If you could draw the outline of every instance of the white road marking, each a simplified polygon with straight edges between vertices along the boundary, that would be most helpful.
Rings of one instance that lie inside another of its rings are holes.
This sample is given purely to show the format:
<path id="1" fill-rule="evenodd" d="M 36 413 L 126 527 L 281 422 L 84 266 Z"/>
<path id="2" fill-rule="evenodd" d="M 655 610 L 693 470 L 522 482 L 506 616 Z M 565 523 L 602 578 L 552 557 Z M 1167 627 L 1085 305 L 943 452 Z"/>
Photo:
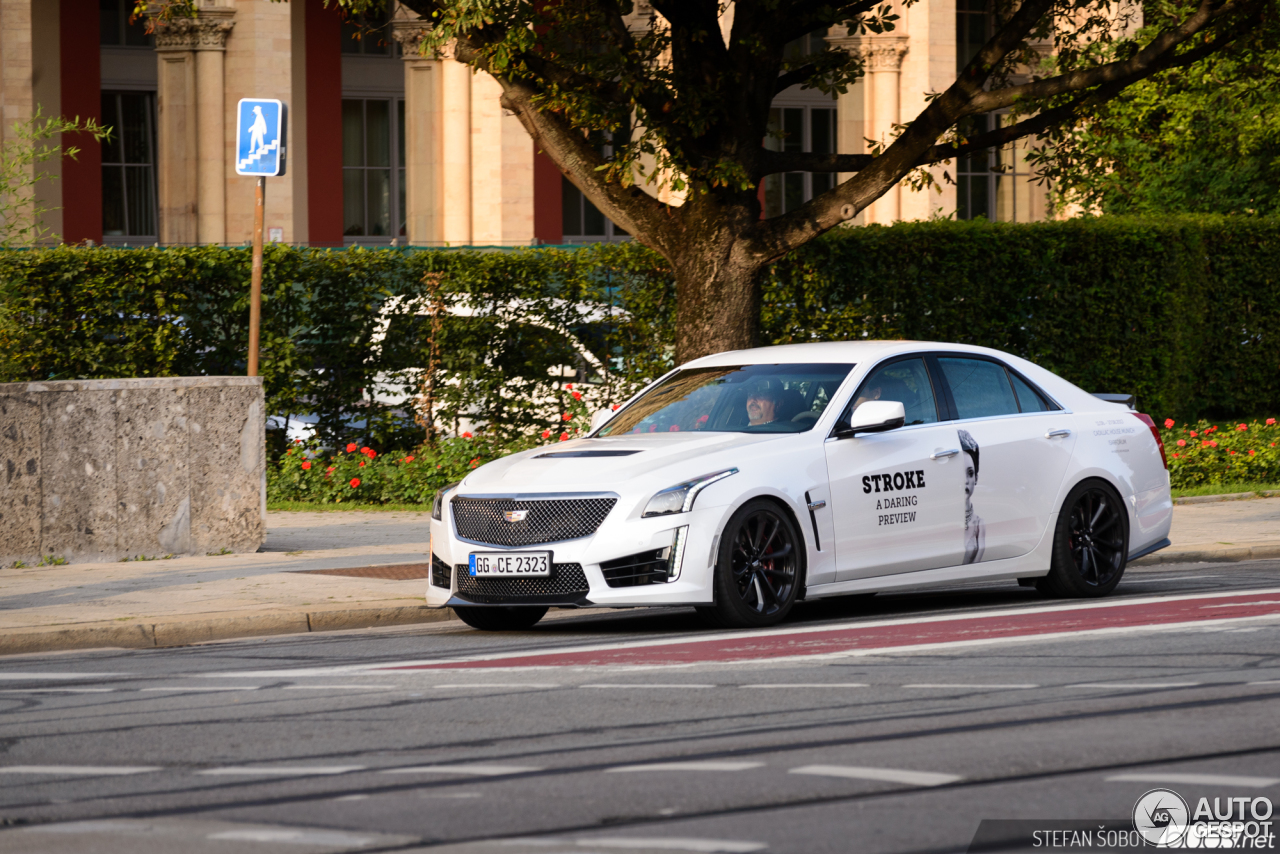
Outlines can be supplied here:
<path id="1" fill-rule="evenodd" d="M 767 848 L 767 843 L 746 841 L 693 838 L 655 838 L 595 837 L 574 840 L 574 844 L 581 847 L 672 850 L 696 852 L 706 852 L 706 854 L 747 854 Z"/>
<path id="2" fill-rule="evenodd" d="M 282 686 L 286 690 L 393 690 L 395 686 L 383 685 L 296 685 Z"/>
<path id="3" fill-rule="evenodd" d="M 351 795 L 343 796 L 333 799 L 338 802 L 347 801 L 358 801 L 367 800 L 370 796 L 366 794 L 353 794 Z"/>
<path id="4" fill-rule="evenodd" d="M 208 687 L 186 686 L 166 686 L 162 687 L 150 687 L 139 689 L 144 692 L 216 692 L 239 691 L 248 691 L 257 690 L 262 686 L 222 686 Z"/>
<path id="5" fill-rule="evenodd" d="M 898 769 L 831 765 L 811 765 L 789 769 L 789 774 L 825 776 L 899 783 L 918 786 L 935 786 L 959 781 L 963 777 L 943 773 L 914 771 Z"/>
<path id="6" fill-rule="evenodd" d="M 333 775 L 365 770 L 365 766 L 311 766 L 286 768 L 274 767 L 228 767 L 209 769 L 198 771 L 199 775 L 222 776 L 278 776 Z"/>
<path id="7" fill-rule="evenodd" d="M 0 773 L 46 774 L 51 775 L 86 776 L 111 775 L 127 775 L 158 771 L 163 769 L 158 766 L 81 766 L 59 765 L 27 765 L 25 766 L 0 766 Z"/>
<path id="8" fill-rule="evenodd" d="M 1106 781 L 1144 782 L 1195 785 L 1255 787 L 1255 788 L 1272 786 L 1280 782 L 1280 778 L 1227 775 L 1179 773 L 1174 772 L 1166 773 L 1148 772 L 1146 773 L 1129 773 L 1105 777 Z"/>
<path id="9" fill-rule="evenodd" d="M 1246 684 L 1253 685 L 1280 685 L 1280 680 L 1266 680 L 1262 681 L 1252 681 Z"/>
<path id="10" fill-rule="evenodd" d="M 928 689 L 1031 689 L 1041 687 L 1037 684 L 1030 683 L 1018 684 L 981 684 L 975 683 L 971 684 L 955 683 L 918 683 L 901 685 L 905 688 Z"/>
<path id="11" fill-rule="evenodd" d="M 1182 576 L 1172 575 L 1168 577 L 1136 579 L 1127 578 L 1123 580 L 1126 584 L 1168 582 L 1202 579 L 1218 578 L 1221 576 L 1215 575 Z"/>
<path id="12" fill-rule="evenodd" d="M 19 694 L 40 693 L 58 693 L 62 694 L 73 693 L 109 693 L 114 692 L 118 689 L 108 688 L 79 688 L 51 686 L 43 688 L 0 689 L 0 693 L 15 693 Z"/>
<path id="13" fill-rule="evenodd" d="M 578 686 L 582 688 L 623 689 L 633 688 L 650 689 L 714 689 L 718 685 L 710 684 L 664 683 L 589 683 Z"/>
<path id="14" fill-rule="evenodd" d="M 381 773 L 394 774 L 423 773 L 436 773 L 459 774 L 479 776 L 498 776 L 542 771 L 542 767 L 509 765 L 463 764 L 457 765 L 434 765 L 383 769 Z"/>
<path id="15" fill-rule="evenodd" d="M 560 687 L 559 683 L 446 683 L 429 686 L 438 689 L 459 689 L 472 688 L 495 689 L 534 688 L 556 688 Z"/>
<path id="16" fill-rule="evenodd" d="M 738 687 L 746 689 L 792 688 L 864 688 L 870 686 L 866 683 L 762 683 L 758 684 L 745 684 Z"/>
<path id="17" fill-rule="evenodd" d="M 375 842 L 377 838 L 373 836 L 363 836 L 339 831 L 302 829 L 246 829 L 227 831 L 210 834 L 204 838 L 212 840 L 302 844 L 329 847 L 363 847 Z"/>
<path id="18" fill-rule="evenodd" d="M 10 672 L 0 672 L 0 681 L 34 681 L 57 680 L 88 679 L 97 679 L 111 677 L 123 677 L 133 675 L 126 673 L 32 673 Z"/>
<path id="19" fill-rule="evenodd" d="M 1101 688 L 1127 690 L 1164 689 L 1169 688 L 1194 687 L 1199 686 L 1204 683 L 1196 682 L 1171 682 L 1167 683 L 1078 683 L 1065 686 L 1071 688 Z"/>
<path id="20" fill-rule="evenodd" d="M 656 771 L 740 771 L 763 767 L 766 763 L 753 761 L 722 761 L 709 760 L 705 761 L 671 762 L 619 766 L 605 769 L 607 773 L 641 772 Z"/>

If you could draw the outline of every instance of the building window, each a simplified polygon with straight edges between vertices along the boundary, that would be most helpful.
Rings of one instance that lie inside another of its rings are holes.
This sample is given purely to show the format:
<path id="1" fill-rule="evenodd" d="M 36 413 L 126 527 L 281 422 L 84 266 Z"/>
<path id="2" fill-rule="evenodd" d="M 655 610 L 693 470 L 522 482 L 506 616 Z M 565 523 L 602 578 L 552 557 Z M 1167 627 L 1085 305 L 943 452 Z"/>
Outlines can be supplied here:
<path id="1" fill-rule="evenodd" d="M 562 177 L 562 234 L 566 243 L 605 242 L 626 240 L 630 237 L 628 233 L 614 224 L 575 186 L 566 178 Z M 596 132 L 591 135 L 594 146 L 607 160 L 612 157 L 614 136 Z"/>
<path id="2" fill-rule="evenodd" d="M 823 107 L 776 107 L 770 110 L 770 132 L 765 144 L 771 150 L 787 152 L 809 152 L 827 154 L 836 152 L 836 109 Z M 798 208 L 814 197 L 834 187 L 837 177 L 835 173 L 791 172 L 766 176 L 764 184 L 765 217 L 774 217 Z"/>
<path id="3" fill-rule="evenodd" d="M 155 241 L 157 234 L 157 199 L 155 175 L 155 94 L 148 92 L 103 92 L 101 96 L 102 122 L 113 129 L 110 139 L 102 143 L 103 209 L 103 233 L 108 242 L 123 242 L 120 238 L 146 238 Z"/>
<path id="4" fill-rule="evenodd" d="M 405 234 L 404 104 L 401 99 L 344 99 L 342 103 L 343 149 L 344 235 L 352 242 L 365 242 L 358 238 L 376 238 L 372 242 L 383 242 Z"/>
<path id="5" fill-rule="evenodd" d="M 146 33 L 145 21 L 139 16 L 134 16 L 135 0 L 99 0 L 100 44 L 105 46 L 152 47 L 154 43 L 153 37 Z"/>
<path id="6" fill-rule="evenodd" d="M 1045 190 L 1036 184 L 1034 173 L 1027 161 L 1029 146 L 1026 139 L 1009 145 L 961 156 L 957 161 L 957 219 L 967 219 L 983 217 L 993 221 L 1012 222 L 1036 221 L 1043 218 Z M 978 116 L 966 132 L 968 136 L 996 128 L 998 122 L 1008 120 L 1002 115 Z"/>

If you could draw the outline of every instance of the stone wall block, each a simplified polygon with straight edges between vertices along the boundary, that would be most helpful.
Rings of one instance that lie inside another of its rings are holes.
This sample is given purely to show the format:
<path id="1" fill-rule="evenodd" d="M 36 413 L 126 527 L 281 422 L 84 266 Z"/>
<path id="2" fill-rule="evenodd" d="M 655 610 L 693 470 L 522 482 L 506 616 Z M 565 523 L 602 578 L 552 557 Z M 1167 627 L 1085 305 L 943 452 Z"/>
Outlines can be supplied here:
<path id="1" fill-rule="evenodd" d="M 41 395 L 41 440 L 47 459 L 42 491 L 43 515 L 42 543 L 45 554 L 85 561 L 109 559 L 116 551 L 117 508 L 115 436 L 117 432 L 116 392 L 110 390 L 49 392 Z"/>
<path id="2" fill-rule="evenodd" d="M 190 463 L 192 468 L 191 510 L 193 550 L 199 554 L 226 548 L 238 553 L 255 551 L 266 536 L 262 508 L 262 490 L 265 462 L 263 396 L 260 386 L 190 390 L 191 410 L 199 415 L 189 420 Z"/>
<path id="3" fill-rule="evenodd" d="M 189 551 L 190 535 L 187 410 L 185 389 L 145 388 L 122 390 L 119 394 L 117 445 L 117 487 L 119 508 L 119 542 L 140 543 L 143 554 L 150 557 Z M 174 552 L 171 546 L 189 546 L 181 552 Z"/>
<path id="4" fill-rule="evenodd" d="M 39 557 L 41 532 L 41 477 L 40 405 L 37 396 L 26 393 L 0 395 L 0 566 L 6 566 L 16 560 L 30 561 Z"/>

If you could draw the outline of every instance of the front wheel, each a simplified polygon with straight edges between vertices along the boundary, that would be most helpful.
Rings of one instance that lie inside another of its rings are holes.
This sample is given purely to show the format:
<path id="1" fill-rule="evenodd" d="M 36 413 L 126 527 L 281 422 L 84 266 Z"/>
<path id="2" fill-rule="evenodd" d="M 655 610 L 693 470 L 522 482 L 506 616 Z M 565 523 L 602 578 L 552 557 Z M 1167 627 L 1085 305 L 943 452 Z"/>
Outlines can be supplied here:
<path id="1" fill-rule="evenodd" d="M 456 615 L 465 623 L 474 628 L 485 631 L 514 631 L 527 630 L 536 624 L 548 611 L 548 607 L 532 607 L 528 606 L 512 607 L 489 607 L 459 606 L 454 608 Z"/>
<path id="2" fill-rule="evenodd" d="M 803 540 L 787 515 L 774 502 L 757 500 L 746 504 L 735 513 L 726 526 L 719 548 L 714 575 L 715 605 L 698 609 L 699 614 L 708 622 L 720 627 L 748 628 L 773 625 L 784 619 L 796 601 L 801 581 Z"/>
<path id="3" fill-rule="evenodd" d="M 1129 522 L 1127 512 L 1118 494 L 1106 482 L 1091 480 L 1077 485 L 1067 496 L 1055 528 L 1050 573 L 1036 583 L 1037 590 L 1053 596 L 1085 598 L 1104 596 L 1113 591 L 1120 581 L 1127 563 L 1129 540 Z"/>

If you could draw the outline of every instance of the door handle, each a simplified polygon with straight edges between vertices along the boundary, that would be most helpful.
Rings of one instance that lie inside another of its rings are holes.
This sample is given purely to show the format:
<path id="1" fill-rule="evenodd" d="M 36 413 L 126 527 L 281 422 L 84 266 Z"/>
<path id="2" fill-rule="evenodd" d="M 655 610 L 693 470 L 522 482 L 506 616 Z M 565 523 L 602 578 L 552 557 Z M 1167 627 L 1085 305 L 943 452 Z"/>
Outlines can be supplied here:
<path id="1" fill-rule="evenodd" d="M 826 507 L 826 500 L 818 500 L 820 501 L 811 502 L 806 505 L 810 511 L 814 511 L 822 509 Z"/>
<path id="2" fill-rule="evenodd" d="M 930 455 L 930 460 L 937 460 L 947 458 L 958 455 L 960 453 L 960 449 L 951 449 L 945 450 L 936 451 Z"/>
<path id="3" fill-rule="evenodd" d="M 1049 439 L 1058 438 L 1065 438 L 1070 436 L 1072 431 L 1069 429 L 1054 429 L 1047 432 L 1046 431 L 1045 438 Z"/>

